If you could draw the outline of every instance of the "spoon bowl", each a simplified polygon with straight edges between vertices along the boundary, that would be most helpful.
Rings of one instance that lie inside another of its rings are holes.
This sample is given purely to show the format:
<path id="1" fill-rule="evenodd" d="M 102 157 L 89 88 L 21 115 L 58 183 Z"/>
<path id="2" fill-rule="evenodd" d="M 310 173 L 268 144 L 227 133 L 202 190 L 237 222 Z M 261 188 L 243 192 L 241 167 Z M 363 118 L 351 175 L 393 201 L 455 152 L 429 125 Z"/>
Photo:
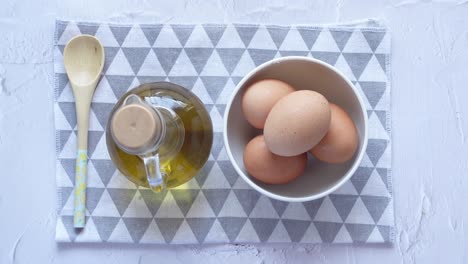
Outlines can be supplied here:
<path id="1" fill-rule="evenodd" d="M 89 85 L 96 81 L 100 77 L 104 64 L 104 49 L 98 39 L 90 35 L 80 35 L 70 40 L 64 50 L 64 63 L 70 82 L 80 86 Z"/>

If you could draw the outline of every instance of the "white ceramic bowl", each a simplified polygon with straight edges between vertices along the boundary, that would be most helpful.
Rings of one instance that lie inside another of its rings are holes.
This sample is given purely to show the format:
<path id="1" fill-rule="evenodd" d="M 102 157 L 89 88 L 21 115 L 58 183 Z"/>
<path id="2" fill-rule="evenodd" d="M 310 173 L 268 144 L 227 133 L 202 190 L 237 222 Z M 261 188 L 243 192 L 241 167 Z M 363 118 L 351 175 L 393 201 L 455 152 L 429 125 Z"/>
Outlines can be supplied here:
<path id="1" fill-rule="evenodd" d="M 359 165 L 367 146 L 367 113 L 362 100 L 353 84 L 341 73 L 334 67 L 314 58 L 292 56 L 280 58 L 267 62 L 257 67 L 243 78 L 236 87 L 227 105 L 224 116 L 224 144 L 230 160 L 238 174 L 253 188 L 263 194 L 274 199 L 290 202 L 303 202 L 318 199 L 331 193 L 344 184 L 353 174 Z M 327 99 L 343 108 L 351 117 L 357 128 L 359 136 L 359 147 L 353 158 L 348 162 L 336 165 L 320 162 L 309 155 L 308 165 L 304 174 L 290 183 L 282 185 L 269 185 L 258 181 L 249 175 L 245 168 L 243 161 L 243 154 L 246 144 L 254 137 L 263 131 L 254 128 L 247 122 L 242 113 L 241 106 L 241 99 L 245 89 L 254 82 L 267 78 L 277 79 L 288 83 L 298 90 L 314 90 L 324 95 Z"/>

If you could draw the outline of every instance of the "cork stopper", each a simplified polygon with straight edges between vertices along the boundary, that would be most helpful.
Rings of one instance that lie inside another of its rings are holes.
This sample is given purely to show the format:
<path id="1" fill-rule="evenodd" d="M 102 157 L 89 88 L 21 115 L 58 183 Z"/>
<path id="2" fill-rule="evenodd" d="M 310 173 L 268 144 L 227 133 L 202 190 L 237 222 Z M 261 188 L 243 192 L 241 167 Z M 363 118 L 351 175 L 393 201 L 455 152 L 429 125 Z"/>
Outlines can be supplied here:
<path id="1" fill-rule="evenodd" d="M 158 139 L 161 133 L 161 120 L 151 109 L 139 104 L 130 104 L 122 107 L 115 113 L 111 121 L 111 126 L 113 138 L 120 147 L 126 151 L 134 153 L 143 152 L 154 145 Z"/>

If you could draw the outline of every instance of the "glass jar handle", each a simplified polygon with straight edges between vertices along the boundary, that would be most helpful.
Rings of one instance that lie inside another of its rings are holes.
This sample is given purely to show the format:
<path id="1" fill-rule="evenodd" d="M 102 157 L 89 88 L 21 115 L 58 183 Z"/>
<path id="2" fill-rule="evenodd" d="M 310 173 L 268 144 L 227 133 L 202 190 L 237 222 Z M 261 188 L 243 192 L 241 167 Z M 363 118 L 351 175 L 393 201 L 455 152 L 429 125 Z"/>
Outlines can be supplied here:
<path id="1" fill-rule="evenodd" d="M 145 166 L 146 173 L 148 182 L 151 189 L 155 192 L 160 192 L 166 188 L 165 183 L 165 174 L 161 172 L 160 165 L 159 155 L 157 152 L 156 154 L 143 156 L 141 157 Z"/>

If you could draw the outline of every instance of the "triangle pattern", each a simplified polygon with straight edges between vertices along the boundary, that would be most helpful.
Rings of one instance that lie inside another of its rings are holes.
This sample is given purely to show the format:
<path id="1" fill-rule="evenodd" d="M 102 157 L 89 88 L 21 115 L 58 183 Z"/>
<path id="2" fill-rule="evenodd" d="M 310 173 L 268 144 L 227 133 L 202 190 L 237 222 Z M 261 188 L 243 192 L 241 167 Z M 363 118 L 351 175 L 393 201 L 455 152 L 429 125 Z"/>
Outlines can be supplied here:
<path id="1" fill-rule="evenodd" d="M 183 218 L 156 218 L 155 220 L 160 231 L 166 242 L 166 243 L 170 243 L 174 237 L 174 236 L 179 228 L 183 221 Z"/>
<path id="2" fill-rule="evenodd" d="M 140 189 L 139 191 L 141 195 L 141 196 L 145 202 L 148 209 L 151 213 L 152 216 L 156 216 L 155 215 L 159 209 L 167 193 L 166 192 L 162 193 L 156 194 L 151 190 L 147 189 Z"/>
<path id="3" fill-rule="evenodd" d="M 129 32 L 131 28 L 130 27 L 116 26 L 110 26 L 110 30 L 121 47 L 123 43 Z"/>
<path id="4" fill-rule="evenodd" d="M 345 221 L 349 214 L 356 201 L 358 196 L 356 195 L 337 195 L 333 194 L 329 196 L 332 202 L 340 216 L 343 221 Z"/>
<path id="5" fill-rule="evenodd" d="M 214 217 L 216 216 L 212 209 L 203 192 L 199 192 L 199 193 L 186 216 L 188 218 L 193 218 L 210 217 Z"/>
<path id="6" fill-rule="evenodd" d="M 135 243 L 139 243 L 139 242 L 145 233 L 149 226 L 152 220 L 151 218 L 122 218 L 130 234 L 134 242 Z"/>
<path id="7" fill-rule="evenodd" d="M 183 220 L 181 224 L 173 238 L 171 242 L 171 244 L 187 244 L 185 243 L 197 244 L 199 243 L 192 230 L 186 220 Z"/>
<path id="8" fill-rule="evenodd" d="M 218 220 L 219 219 L 216 219 L 213 224 L 211 228 L 205 238 L 205 243 L 225 243 L 229 242 L 229 239 L 223 228 Z"/>
<path id="9" fill-rule="evenodd" d="M 386 68 L 387 62 L 387 56 L 384 54 L 375 54 L 374 56 L 376 57 L 380 65 L 384 72 L 387 72 L 387 66 Z"/>
<path id="10" fill-rule="evenodd" d="M 233 186 L 239 177 L 239 176 L 232 165 L 232 164 L 230 161 L 226 160 L 219 160 L 219 157 L 217 162 L 218 164 L 221 169 L 223 175 L 224 175 L 226 179 L 229 183 L 231 187 Z"/>
<path id="11" fill-rule="evenodd" d="M 337 45 L 329 29 L 323 29 L 318 36 L 312 46 L 310 50 L 313 51 L 338 52 L 342 52 L 341 51 Z"/>
<path id="12" fill-rule="evenodd" d="M 218 218 L 223 217 L 247 217 L 247 215 L 241 205 L 239 201 L 233 191 L 230 191 L 221 209 L 217 214 Z"/>
<path id="13" fill-rule="evenodd" d="M 288 204 L 283 214 L 282 213 L 282 218 L 284 219 L 299 220 L 310 221 L 311 219 L 303 203 L 295 203 L 293 202 Z"/>
<path id="14" fill-rule="evenodd" d="M 347 44 L 351 36 L 352 34 L 353 36 L 353 32 L 349 31 L 339 30 L 335 30 L 331 29 L 330 32 L 332 35 L 337 45 L 340 49 L 342 51 Z"/>
<path id="15" fill-rule="evenodd" d="M 266 27 L 273 41 L 278 49 L 282 44 L 284 40 L 290 29 L 289 27 L 268 26 L 267 26 Z"/>
<path id="16" fill-rule="evenodd" d="M 227 77 L 220 77 L 202 76 L 201 79 L 205 87 L 213 102 L 217 101 L 219 96 L 223 89 L 222 89 L 226 84 L 226 83 L 229 78 Z"/>
<path id="17" fill-rule="evenodd" d="M 107 75 L 107 79 L 109 83 L 109 84 L 113 91 L 116 97 L 117 98 L 121 98 L 127 91 L 129 89 L 132 82 L 134 78 L 133 76 L 129 76 L 117 75 L 113 76 L 111 75 Z"/>
<path id="18" fill-rule="evenodd" d="M 353 241 L 349 233 L 344 225 L 341 228 L 333 241 L 335 243 L 352 243 Z"/>
<path id="19" fill-rule="evenodd" d="M 69 124 L 71 128 L 75 128 L 77 124 L 76 113 L 75 107 L 75 103 L 73 102 L 59 102 L 58 104 L 61 110 Z"/>
<path id="20" fill-rule="evenodd" d="M 247 220 L 236 238 L 235 242 L 238 243 L 246 242 L 251 243 L 260 242 L 260 240 L 256 232 L 249 219 L 247 219 Z"/>
<path id="21" fill-rule="evenodd" d="M 309 51 L 310 49 L 306 44 L 306 43 L 303 39 L 303 37 L 298 30 L 290 30 L 286 36 L 284 40 L 279 49 L 279 50 L 292 51 Z"/>
<path id="22" fill-rule="evenodd" d="M 153 46 L 163 26 L 162 24 L 158 24 L 154 25 L 140 25 L 140 27 L 144 34 L 150 45 Z"/>
<path id="23" fill-rule="evenodd" d="M 367 240 L 372 232 L 375 226 L 374 225 L 360 224 L 345 224 L 346 228 L 348 231 L 354 243 L 363 243 L 367 242 Z"/>
<path id="24" fill-rule="evenodd" d="M 194 86 L 198 78 L 197 76 L 170 76 L 169 79 L 169 81 L 179 85 L 186 89 L 191 90 Z"/>
<path id="25" fill-rule="evenodd" d="M 166 74 L 170 74 L 169 73 L 174 65 L 182 50 L 181 48 L 155 48 L 153 49 L 160 63 Z"/>
<path id="26" fill-rule="evenodd" d="M 151 48 L 147 47 L 149 48 L 122 48 L 123 52 L 125 55 L 132 69 L 134 74 L 136 75 L 139 71 L 148 54 L 151 49 Z"/>
<path id="27" fill-rule="evenodd" d="M 202 217 L 204 218 L 187 218 L 186 220 L 194 233 L 195 236 L 200 244 L 203 243 L 203 242 L 205 238 L 212 226 L 215 220 L 215 218 L 208 218 Z"/>
<path id="28" fill-rule="evenodd" d="M 84 228 L 80 230 L 79 236 L 76 237 L 75 242 L 92 242 L 90 243 L 97 242 L 102 242 L 102 240 L 99 235 L 97 231 L 97 229 L 94 223 L 93 219 L 88 217 L 86 220 L 86 223 Z"/>
<path id="29" fill-rule="evenodd" d="M 115 96 L 114 92 L 113 92 L 107 79 L 104 75 L 100 81 L 97 87 L 93 96 L 92 103 L 105 104 L 109 103 L 113 106 L 117 101 L 117 99 Z M 95 109 L 92 110 L 95 111 Z"/>
<path id="30" fill-rule="evenodd" d="M 363 167 L 358 167 L 358 168 L 354 174 L 351 179 L 351 181 L 358 193 L 362 193 L 361 192 L 371 175 L 373 171 L 373 168 Z"/>
<path id="31" fill-rule="evenodd" d="M 379 62 L 375 56 L 372 56 L 367 66 L 362 74 L 360 78 L 361 81 L 384 82 L 386 82 L 387 78 L 387 76 L 381 66 L 380 68 L 380 64 Z"/>
<path id="32" fill-rule="evenodd" d="M 319 233 L 315 225 L 315 223 L 311 223 L 313 224 L 310 224 L 308 229 L 306 230 L 302 240 L 301 243 L 315 243 L 315 244 L 323 242 Z M 335 224 L 333 223 L 332 223 L 333 225 Z"/>
<path id="33" fill-rule="evenodd" d="M 175 34 L 182 45 L 183 46 L 185 46 L 189 38 L 193 31 L 195 26 L 191 25 L 172 25 L 172 28 Z"/>
<path id="34" fill-rule="evenodd" d="M 134 196 L 135 196 L 136 190 L 130 189 L 107 189 L 108 192 L 114 203 L 117 208 L 118 211 L 121 216 L 123 215 L 125 211 L 128 207 Z"/>
<path id="35" fill-rule="evenodd" d="M 392 238 L 393 239 L 390 234 L 391 234 L 392 230 L 391 232 L 392 228 L 389 226 L 379 226 L 381 225 L 377 226 L 379 231 L 381 235 L 384 239 L 385 242 L 392 242 Z"/>
<path id="36" fill-rule="evenodd" d="M 278 219 L 264 218 L 249 218 L 250 221 L 261 242 L 266 242 L 269 238 L 276 226 L 279 220 Z"/>
<path id="37" fill-rule="evenodd" d="M 306 231 L 311 224 L 311 221 L 297 220 L 283 219 L 282 222 L 288 233 L 291 240 L 291 242 L 300 242 L 302 239 Z"/>
<path id="38" fill-rule="evenodd" d="M 172 189 L 170 191 L 173 196 L 175 200 L 177 205 L 182 212 L 184 216 L 186 216 L 197 195 L 198 195 L 199 190 L 194 189 L 190 189 L 178 190 Z"/>
<path id="39" fill-rule="evenodd" d="M 180 54 L 175 63 L 171 69 L 169 75 L 174 76 L 197 76 L 197 73 L 186 53 L 183 49 Z"/>
<path id="40" fill-rule="evenodd" d="M 233 81 L 243 79 L 241 78 L 250 72 L 250 71 L 256 67 L 256 66 L 249 53 L 250 52 L 244 52 L 239 61 L 233 72 L 230 74 L 233 76 L 241 76 L 240 78 L 234 79 L 233 80 Z M 235 82 L 236 85 L 239 82 Z"/>
<path id="41" fill-rule="evenodd" d="M 92 213 L 93 217 L 107 217 L 120 218 L 121 214 L 120 214 L 111 197 L 108 191 L 109 190 L 104 190 L 102 194 L 98 203 L 94 209 Z M 109 230 L 109 231 L 106 238 L 107 241 L 112 230 Z M 114 225 L 114 227 L 117 222 L 117 220 Z"/>
<path id="42" fill-rule="evenodd" d="M 249 26 L 239 25 L 235 25 L 235 27 L 239 36 L 246 47 L 248 47 L 251 41 L 258 29 L 258 26 L 253 26 L 255 27 Z"/>
<path id="43" fill-rule="evenodd" d="M 86 209 L 92 214 L 98 203 L 99 202 L 104 190 L 106 189 L 102 188 L 99 188 L 87 187 L 86 190 Z"/>
<path id="44" fill-rule="evenodd" d="M 205 76 L 228 76 L 229 74 L 225 68 L 223 63 L 217 51 L 215 49 L 211 55 L 205 65 L 205 66 L 201 72 L 200 75 Z"/>
<path id="45" fill-rule="evenodd" d="M 164 25 L 161 29 L 158 36 L 155 41 L 153 47 L 158 48 L 180 48 L 182 47 L 180 42 L 173 30 L 171 26 L 167 25 Z"/>
<path id="46" fill-rule="evenodd" d="M 211 51 L 213 47 L 213 45 L 212 41 L 209 37 L 204 29 L 201 25 L 196 25 L 192 33 L 188 39 L 185 45 L 185 48 L 210 48 Z"/>
<path id="47" fill-rule="evenodd" d="M 386 87 L 386 83 L 382 82 L 359 82 L 359 84 L 366 97 L 370 103 L 373 109 L 374 108 L 375 108 L 385 92 Z"/>
<path id="48" fill-rule="evenodd" d="M 122 42 L 122 47 L 133 48 L 131 49 L 144 48 L 150 48 L 151 46 L 141 27 L 139 26 L 133 26 L 130 30 L 123 43 Z M 127 58 L 129 58 L 128 55 Z"/>
<path id="49" fill-rule="evenodd" d="M 93 216 L 92 218 L 95 225 L 98 233 L 102 241 L 107 242 L 112 232 L 119 221 L 120 218 L 118 217 Z"/>
<path id="50" fill-rule="evenodd" d="M 102 44 L 105 48 L 105 54 L 107 58 L 109 55 L 108 51 L 107 53 L 109 47 L 118 47 L 120 46 L 116 39 L 115 39 L 111 30 L 108 24 L 101 24 L 95 34 L 95 37 L 99 39 Z"/>
<path id="51" fill-rule="evenodd" d="M 372 243 L 381 242 L 379 241 L 384 241 L 384 239 L 381 235 L 379 230 L 376 226 L 368 238 L 366 242 Z"/>
<path id="52" fill-rule="evenodd" d="M 372 56 L 372 54 L 364 53 L 343 53 L 343 55 L 351 69 L 357 81 L 360 77 L 367 65 Z"/>
<path id="53" fill-rule="evenodd" d="M 311 52 L 312 56 L 315 58 L 325 62 L 331 65 L 335 65 L 335 64 L 337 61 L 340 54 L 340 53 L 335 52 L 331 52 L 315 51 L 316 52 Z"/>
<path id="54" fill-rule="evenodd" d="M 315 226 L 319 234 L 322 241 L 322 242 L 327 243 L 332 243 L 337 235 L 342 225 L 341 223 L 326 222 L 322 222 L 314 221 L 313 223 Z"/>
<path id="55" fill-rule="evenodd" d="M 348 41 L 347 44 L 342 51 L 345 53 L 365 53 L 372 54 L 372 52 L 367 42 L 364 38 L 363 34 L 358 30 L 357 30 L 353 32 Z"/>
<path id="56" fill-rule="evenodd" d="M 321 30 L 319 29 L 312 29 L 307 27 L 297 26 L 297 30 L 300 34 L 308 49 L 310 50 L 315 43 L 321 32 Z"/>
<path id="57" fill-rule="evenodd" d="M 201 171 L 197 174 L 196 178 L 195 178 L 198 184 L 198 185 L 202 186 L 206 180 L 206 179 L 214 164 L 214 161 L 212 161 L 208 160 L 202 168 Z"/>
<path id="58" fill-rule="evenodd" d="M 246 49 L 240 48 L 218 48 L 216 50 L 224 66 L 230 75 L 234 70 L 235 68 L 238 64 L 242 55 L 244 54 L 245 50 Z"/>
<path id="59" fill-rule="evenodd" d="M 159 61 L 155 54 L 154 50 L 152 50 L 148 52 L 146 57 L 140 66 L 139 71 L 137 71 L 138 76 L 164 76 L 166 75 L 165 71 Z"/>
<path id="60" fill-rule="evenodd" d="M 105 58 L 103 70 L 103 73 L 107 73 L 109 69 L 109 68 L 116 56 L 120 49 L 117 47 L 112 47 L 106 46 L 104 47 L 105 53 Z M 117 42 L 116 45 L 118 46 Z M 99 81 L 102 82 L 102 81 L 103 80 Z M 119 63 L 118 61 L 117 63 Z"/>
<path id="61" fill-rule="evenodd" d="M 111 111 L 115 105 L 111 103 L 92 103 L 91 106 L 92 111 L 97 119 L 99 123 L 102 128 L 106 128 L 107 125 L 107 121 Z"/>
<path id="62" fill-rule="evenodd" d="M 211 208 L 216 215 L 218 215 L 222 208 L 230 192 L 230 189 L 204 189 L 203 192 Z"/>
<path id="63" fill-rule="evenodd" d="M 276 50 L 277 48 L 266 27 L 264 26 L 260 26 L 251 40 L 248 46 L 248 48 L 255 49 L 263 49 Z"/>
<path id="64" fill-rule="evenodd" d="M 139 191 L 138 191 L 133 198 L 128 207 L 123 215 L 124 218 L 135 218 L 141 217 L 145 218 L 149 218 L 153 217 L 147 206 Z M 132 229 L 128 231 L 132 232 Z"/>
<path id="65" fill-rule="evenodd" d="M 206 33 L 210 39 L 213 45 L 213 46 L 217 46 L 217 45 L 219 41 L 223 35 L 226 28 L 226 26 L 224 25 L 216 25 L 204 24 L 203 27 Z"/>
<path id="66" fill-rule="evenodd" d="M 314 219 L 323 202 L 324 198 L 322 198 L 320 199 L 314 200 L 306 202 L 303 203 L 304 207 L 309 215 L 310 217 L 310 219 Z"/>
<path id="67" fill-rule="evenodd" d="M 125 55 L 122 50 L 123 49 L 119 49 L 111 63 L 109 65 L 106 71 L 105 71 L 107 79 L 109 80 L 110 75 L 116 75 L 127 76 L 132 75 L 133 71 Z M 121 97 L 116 97 L 119 98 Z"/>
<path id="68" fill-rule="evenodd" d="M 268 241 L 270 243 L 287 243 L 291 242 L 291 240 L 287 231 L 282 221 L 279 221 L 269 238 Z"/>
<path id="69" fill-rule="evenodd" d="M 391 188 L 389 170 L 384 168 L 377 168 L 377 171 L 380 176 L 382 181 L 385 185 L 389 193 L 393 192 L 392 191 Z"/>
<path id="70" fill-rule="evenodd" d="M 227 25 L 227 26 L 224 32 L 218 42 L 216 46 L 218 48 L 244 48 L 246 47 L 242 41 L 236 29 L 233 25 Z"/>
<path id="71" fill-rule="evenodd" d="M 362 31 L 362 33 L 370 47 L 373 52 L 375 52 L 375 51 L 382 41 L 385 35 L 385 32 L 371 31 Z"/>
<path id="72" fill-rule="evenodd" d="M 228 236 L 230 243 L 234 242 L 240 232 L 242 228 L 246 222 L 247 218 L 243 217 L 219 217 L 218 220 L 227 236 Z"/>
<path id="73" fill-rule="evenodd" d="M 76 23 L 70 22 L 68 24 L 63 32 L 57 42 L 58 45 L 65 45 L 75 36 L 80 34 L 80 30 L 77 26 Z"/>
<path id="74" fill-rule="evenodd" d="M 153 220 L 152 220 L 149 225 L 146 231 L 140 240 L 139 243 L 153 243 L 156 241 L 164 241 L 164 238 L 161 233 L 155 221 Z"/>
<path id="75" fill-rule="evenodd" d="M 253 209 L 249 216 L 251 218 L 270 218 L 274 219 L 279 217 L 279 216 L 274 209 L 272 204 L 270 201 L 270 199 L 265 196 L 260 196 L 260 197 L 257 203 Z"/>
<path id="76" fill-rule="evenodd" d="M 387 187 L 380 176 L 376 170 L 374 170 L 366 184 L 363 189 L 360 195 L 375 196 L 390 197 L 390 193 L 388 192 Z M 383 209 L 386 207 L 382 208 Z"/>
<path id="77" fill-rule="evenodd" d="M 184 217 L 179 207 L 177 205 L 176 207 L 176 202 L 174 197 L 171 192 L 167 191 L 165 195 L 164 199 L 159 207 L 157 212 L 155 216 L 157 218 L 182 218 Z"/>
<path id="78" fill-rule="evenodd" d="M 271 202 L 275 210 L 279 216 L 283 216 L 282 215 L 286 209 L 286 208 L 288 205 L 288 203 L 286 202 L 273 199 L 270 198 L 270 202 Z"/>
<path id="79" fill-rule="evenodd" d="M 387 140 L 379 139 L 369 139 L 368 144 L 368 146 L 366 152 L 369 157 L 374 165 L 375 166 L 378 162 L 387 148 L 388 142 Z"/>
<path id="80" fill-rule="evenodd" d="M 375 223 L 361 199 L 357 199 L 357 200 L 347 218 L 345 222 L 347 223 L 358 224 L 367 224 L 371 225 Z"/>
<path id="81" fill-rule="evenodd" d="M 209 57 L 211 56 L 213 52 L 213 48 L 187 48 L 187 47 L 184 49 L 189 58 L 197 73 L 200 74 L 204 68 L 207 62 Z"/>
<path id="82" fill-rule="evenodd" d="M 258 66 L 264 63 L 273 59 L 277 53 L 277 51 L 275 50 L 267 50 L 253 49 L 249 49 L 247 50 L 255 65 L 256 66 Z"/>
<path id="83" fill-rule="evenodd" d="M 129 241 L 133 241 L 133 240 L 125 224 L 121 218 L 116 225 L 108 239 L 108 242 L 115 242 L 128 243 Z"/>
<path id="84" fill-rule="evenodd" d="M 361 198 L 364 204 L 371 215 L 375 223 L 378 223 L 383 213 L 387 207 L 390 201 L 390 198 L 386 197 L 374 196 L 361 196 Z"/>
<path id="85" fill-rule="evenodd" d="M 314 221 L 331 222 L 341 223 L 343 221 L 342 220 L 334 205 L 329 197 L 325 197 L 322 203 L 315 216 Z"/>
<path id="86" fill-rule="evenodd" d="M 204 190 L 205 189 L 226 189 L 230 188 L 230 184 L 229 183 L 223 175 L 222 171 L 217 163 L 214 163 L 213 167 L 208 175 L 207 179 L 203 185 Z"/>
<path id="87" fill-rule="evenodd" d="M 260 194 L 254 190 L 250 189 L 235 189 L 233 190 L 243 209 L 246 214 L 247 215 L 251 215 L 250 214 L 255 206 L 260 196 Z"/>

